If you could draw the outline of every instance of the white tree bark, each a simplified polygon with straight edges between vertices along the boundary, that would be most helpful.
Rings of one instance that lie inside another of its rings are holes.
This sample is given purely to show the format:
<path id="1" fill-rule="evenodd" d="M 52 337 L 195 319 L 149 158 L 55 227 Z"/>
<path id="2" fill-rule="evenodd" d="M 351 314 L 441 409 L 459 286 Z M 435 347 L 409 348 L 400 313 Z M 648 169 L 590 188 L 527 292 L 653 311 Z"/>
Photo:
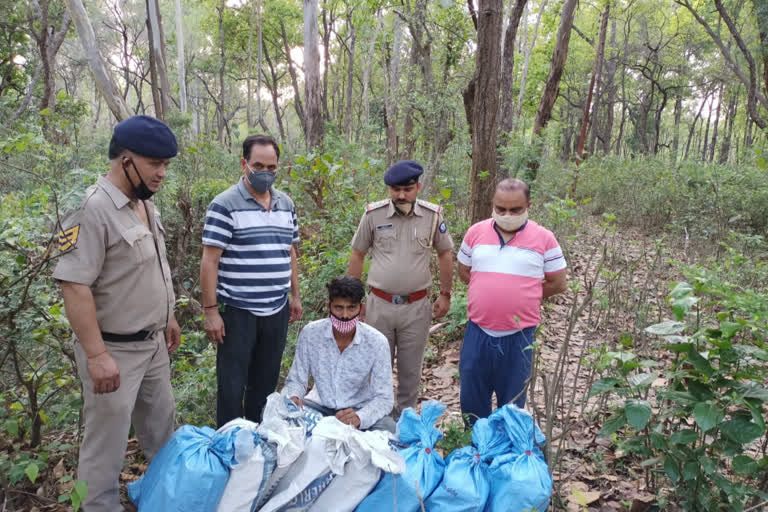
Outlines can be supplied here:
<path id="1" fill-rule="evenodd" d="M 148 22 L 150 26 L 149 34 L 150 38 L 150 50 L 153 54 L 155 64 L 158 77 L 160 83 L 152 85 L 159 88 L 162 112 L 156 113 L 158 118 L 165 119 L 169 112 L 170 106 L 170 89 L 165 58 L 163 35 L 157 0 L 147 0 L 147 8 Z"/>
<path id="2" fill-rule="evenodd" d="M 114 83 L 105 66 L 97 45 L 94 32 L 86 11 L 81 0 L 67 0 L 67 5 L 77 30 L 79 38 L 88 60 L 97 88 L 107 103 L 112 113 L 118 121 L 130 118 L 131 114 L 122 96 Z"/>
<path id="3" fill-rule="evenodd" d="M 530 44 L 526 44 L 525 54 L 518 99 L 515 120 L 515 128 L 517 124 L 522 114 L 522 104 L 524 96 L 531 55 L 536 42 L 538 30 L 543 13 L 548 2 L 548 0 L 543 0 L 538 12 L 533 32 L 533 36 Z M 527 33 L 527 27 L 525 32 Z"/>
<path id="4" fill-rule="evenodd" d="M 324 129 L 322 111 L 322 100 L 319 64 L 320 59 L 319 48 L 319 40 L 318 17 L 319 11 L 318 0 L 303 0 L 304 18 L 303 40 L 304 44 L 304 66 L 306 101 L 306 111 L 305 134 L 307 147 L 311 149 L 322 145 L 324 137 Z"/>

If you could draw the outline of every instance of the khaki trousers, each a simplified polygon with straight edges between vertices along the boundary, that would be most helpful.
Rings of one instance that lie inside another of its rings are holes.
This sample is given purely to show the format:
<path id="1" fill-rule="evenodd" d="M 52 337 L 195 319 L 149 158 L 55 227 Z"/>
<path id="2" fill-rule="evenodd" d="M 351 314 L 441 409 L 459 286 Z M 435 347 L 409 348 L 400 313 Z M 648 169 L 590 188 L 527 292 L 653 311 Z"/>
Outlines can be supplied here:
<path id="1" fill-rule="evenodd" d="M 146 457 L 149 462 L 174 433 L 175 405 L 170 382 L 170 363 L 163 332 L 159 331 L 149 340 L 137 342 L 105 343 L 107 349 L 119 368 L 120 374 L 120 387 L 115 392 L 104 394 L 94 394 L 93 383 L 87 369 L 87 357 L 79 342 L 75 342 L 75 356 L 83 390 L 85 429 L 79 455 L 78 479 L 86 481 L 88 485 L 87 497 L 81 509 L 85 512 L 109 512 L 122 511 L 119 490 L 119 479 L 124 460 L 130 427 L 133 423 L 137 437 Z"/>
<path id="2" fill-rule="evenodd" d="M 374 327 L 385 335 L 389 342 L 393 369 L 397 363 L 398 381 L 393 417 L 397 418 L 405 408 L 415 407 L 418 399 L 423 359 L 432 317 L 432 305 L 426 297 L 413 303 L 405 304 L 393 304 L 369 292 L 366 302 L 365 322 Z"/>

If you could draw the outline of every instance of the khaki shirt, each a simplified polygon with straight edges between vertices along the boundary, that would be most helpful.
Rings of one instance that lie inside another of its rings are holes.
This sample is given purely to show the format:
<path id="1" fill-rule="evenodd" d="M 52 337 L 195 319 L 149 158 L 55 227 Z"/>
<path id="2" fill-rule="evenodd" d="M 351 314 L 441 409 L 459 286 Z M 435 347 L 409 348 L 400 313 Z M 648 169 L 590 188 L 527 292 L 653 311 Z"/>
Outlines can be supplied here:
<path id="1" fill-rule="evenodd" d="M 418 199 L 410 215 L 402 215 L 395 207 L 391 200 L 384 200 L 369 204 L 360 222 L 351 244 L 354 249 L 366 254 L 370 248 L 371 261 L 367 283 L 371 286 L 392 294 L 404 295 L 429 288 L 431 284 L 430 261 L 433 247 L 439 253 L 453 249 L 453 242 L 448 232 L 439 206 Z"/>
<path id="2" fill-rule="evenodd" d="M 104 176 L 100 176 L 95 186 L 89 187 L 84 201 L 80 208 L 67 215 L 62 222 L 63 229 L 59 241 L 59 247 L 63 252 L 53 273 L 55 279 L 89 286 L 93 294 L 98 324 L 102 331 L 118 334 L 131 334 L 142 330 L 157 331 L 165 328 L 173 310 L 175 300 L 165 246 L 165 234 L 159 214 L 151 201 L 145 202 L 152 230 L 148 229 L 132 207 L 129 198 Z"/>

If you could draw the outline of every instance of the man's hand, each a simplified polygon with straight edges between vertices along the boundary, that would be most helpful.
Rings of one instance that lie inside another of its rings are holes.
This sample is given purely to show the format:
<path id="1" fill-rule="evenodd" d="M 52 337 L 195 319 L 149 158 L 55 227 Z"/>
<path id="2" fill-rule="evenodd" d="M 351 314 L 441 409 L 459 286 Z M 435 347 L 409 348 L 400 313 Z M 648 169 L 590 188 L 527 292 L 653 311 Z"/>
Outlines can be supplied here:
<path id="1" fill-rule="evenodd" d="M 433 305 L 433 316 L 435 319 L 440 318 L 444 316 L 448 313 L 450 306 L 450 299 L 444 295 L 440 295 L 435 301 Z"/>
<path id="2" fill-rule="evenodd" d="M 290 399 L 294 404 L 303 409 L 304 404 L 302 399 L 296 396 L 294 396 L 290 397 Z"/>
<path id="3" fill-rule="evenodd" d="M 180 327 L 174 315 L 172 315 L 169 320 L 168 324 L 165 330 L 165 338 L 167 350 L 169 355 L 170 355 L 177 349 L 180 344 L 180 338 L 181 336 Z"/>
<path id="4" fill-rule="evenodd" d="M 360 419 L 357 414 L 355 410 L 351 408 L 347 408 L 339 411 L 336 414 L 336 418 L 343 423 L 350 425 L 356 428 L 360 428 Z"/>
<path id="5" fill-rule="evenodd" d="M 119 368 L 109 353 L 105 351 L 93 357 L 88 357 L 87 365 L 89 374 L 94 384 L 94 393 L 99 394 L 110 393 L 116 391 L 120 385 L 120 377 Z"/>
<path id="6" fill-rule="evenodd" d="M 289 304 L 290 311 L 290 315 L 289 322 L 293 322 L 298 321 L 301 317 L 303 309 L 300 299 L 297 297 L 290 299 L 290 306 Z"/>
<path id="7" fill-rule="evenodd" d="M 219 344 L 223 344 L 223 338 L 225 335 L 225 328 L 224 323 L 217 309 L 213 309 L 209 310 L 206 310 L 205 315 L 204 329 L 210 342 L 215 342 Z"/>

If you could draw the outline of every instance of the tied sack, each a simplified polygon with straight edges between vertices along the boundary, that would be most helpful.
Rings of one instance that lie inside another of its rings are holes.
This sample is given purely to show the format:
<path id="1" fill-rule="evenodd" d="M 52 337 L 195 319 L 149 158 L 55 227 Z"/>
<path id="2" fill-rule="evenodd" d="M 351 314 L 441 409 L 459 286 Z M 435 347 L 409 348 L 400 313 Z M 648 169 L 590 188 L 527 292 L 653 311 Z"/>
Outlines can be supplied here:
<path id="1" fill-rule="evenodd" d="M 490 418 L 498 418 L 502 421 L 511 444 L 511 452 L 495 458 L 490 466 L 491 492 L 486 511 L 491 512 L 520 512 L 526 510 L 534 510 L 542 511 L 548 508 L 551 495 L 552 482 L 547 465 L 539 446 L 545 444 L 545 437 L 528 412 L 513 405 L 507 405 L 494 411 Z"/>
<path id="2" fill-rule="evenodd" d="M 266 440 L 273 449 L 276 460 L 275 466 L 264 487 L 259 493 L 256 503 L 255 510 L 259 510 L 272 495 L 275 489 L 297 459 L 303 453 L 307 435 L 308 425 L 303 412 L 290 400 L 275 392 L 268 396 L 262 418 L 262 423 L 257 427 L 257 432 L 262 440 Z"/>
<path id="3" fill-rule="evenodd" d="M 242 418 L 238 418 L 229 422 L 220 428 L 217 433 L 224 434 L 234 429 L 239 429 L 235 435 L 235 458 L 236 464 L 232 466 L 225 489 L 218 506 L 217 512 L 252 512 L 255 508 L 260 494 L 264 492 L 268 481 L 276 465 L 276 454 L 275 447 L 259 436 L 257 432 L 258 424 Z"/>
<path id="4" fill-rule="evenodd" d="M 215 512 L 228 480 L 230 469 L 234 462 L 234 451 L 235 435 L 239 429 L 234 429 L 224 434 L 218 434 L 211 428 L 186 425 L 179 428 L 152 461 L 145 474 L 141 479 L 128 484 L 128 493 L 130 498 L 140 511 L 187 512 L 193 510 L 197 512 Z"/>
<path id="5" fill-rule="evenodd" d="M 489 472 L 489 464 L 496 457 L 511 450 L 511 442 L 505 431 L 505 425 L 500 418 L 491 419 L 481 418 L 475 423 L 472 433 L 473 445 L 454 450 L 446 459 L 446 466 L 442 480 L 437 488 L 425 502 L 425 509 L 444 512 L 484 512 L 491 490 L 491 484 Z"/>
<path id="6" fill-rule="evenodd" d="M 400 442 L 407 445 L 398 452 L 406 462 L 406 471 L 399 475 L 383 475 L 375 489 L 361 503 L 357 509 L 358 512 L 376 512 L 395 509 L 395 503 L 398 512 L 417 512 L 421 510 L 421 501 L 426 500 L 438 485 L 443 476 L 445 461 L 434 449 L 434 444 L 442 438 L 442 432 L 434 426 L 436 421 L 444 413 L 445 405 L 436 401 L 429 401 L 422 404 L 421 417 L 411 408 L 407 408 L 402 414 L 397 426 L 397 435 Z"/>
<path id="7" fill-rule="evenodd" d="M 389 433 L 381 431 L 361 431 L 340 422 L 328 422 L 313 431 L 313 437 L 322 437 L 326 439 L 326 451 L 335 454 L 335 461 L 330 468 L 337 474 L 309 510 L 313 512 L 352 512 L 358 505 L 374 488 L 380 480 L 382 472 L 400 474 L 405 471 L 405 462 L 402 457 L 392 450 L 389 444 Z"/>

